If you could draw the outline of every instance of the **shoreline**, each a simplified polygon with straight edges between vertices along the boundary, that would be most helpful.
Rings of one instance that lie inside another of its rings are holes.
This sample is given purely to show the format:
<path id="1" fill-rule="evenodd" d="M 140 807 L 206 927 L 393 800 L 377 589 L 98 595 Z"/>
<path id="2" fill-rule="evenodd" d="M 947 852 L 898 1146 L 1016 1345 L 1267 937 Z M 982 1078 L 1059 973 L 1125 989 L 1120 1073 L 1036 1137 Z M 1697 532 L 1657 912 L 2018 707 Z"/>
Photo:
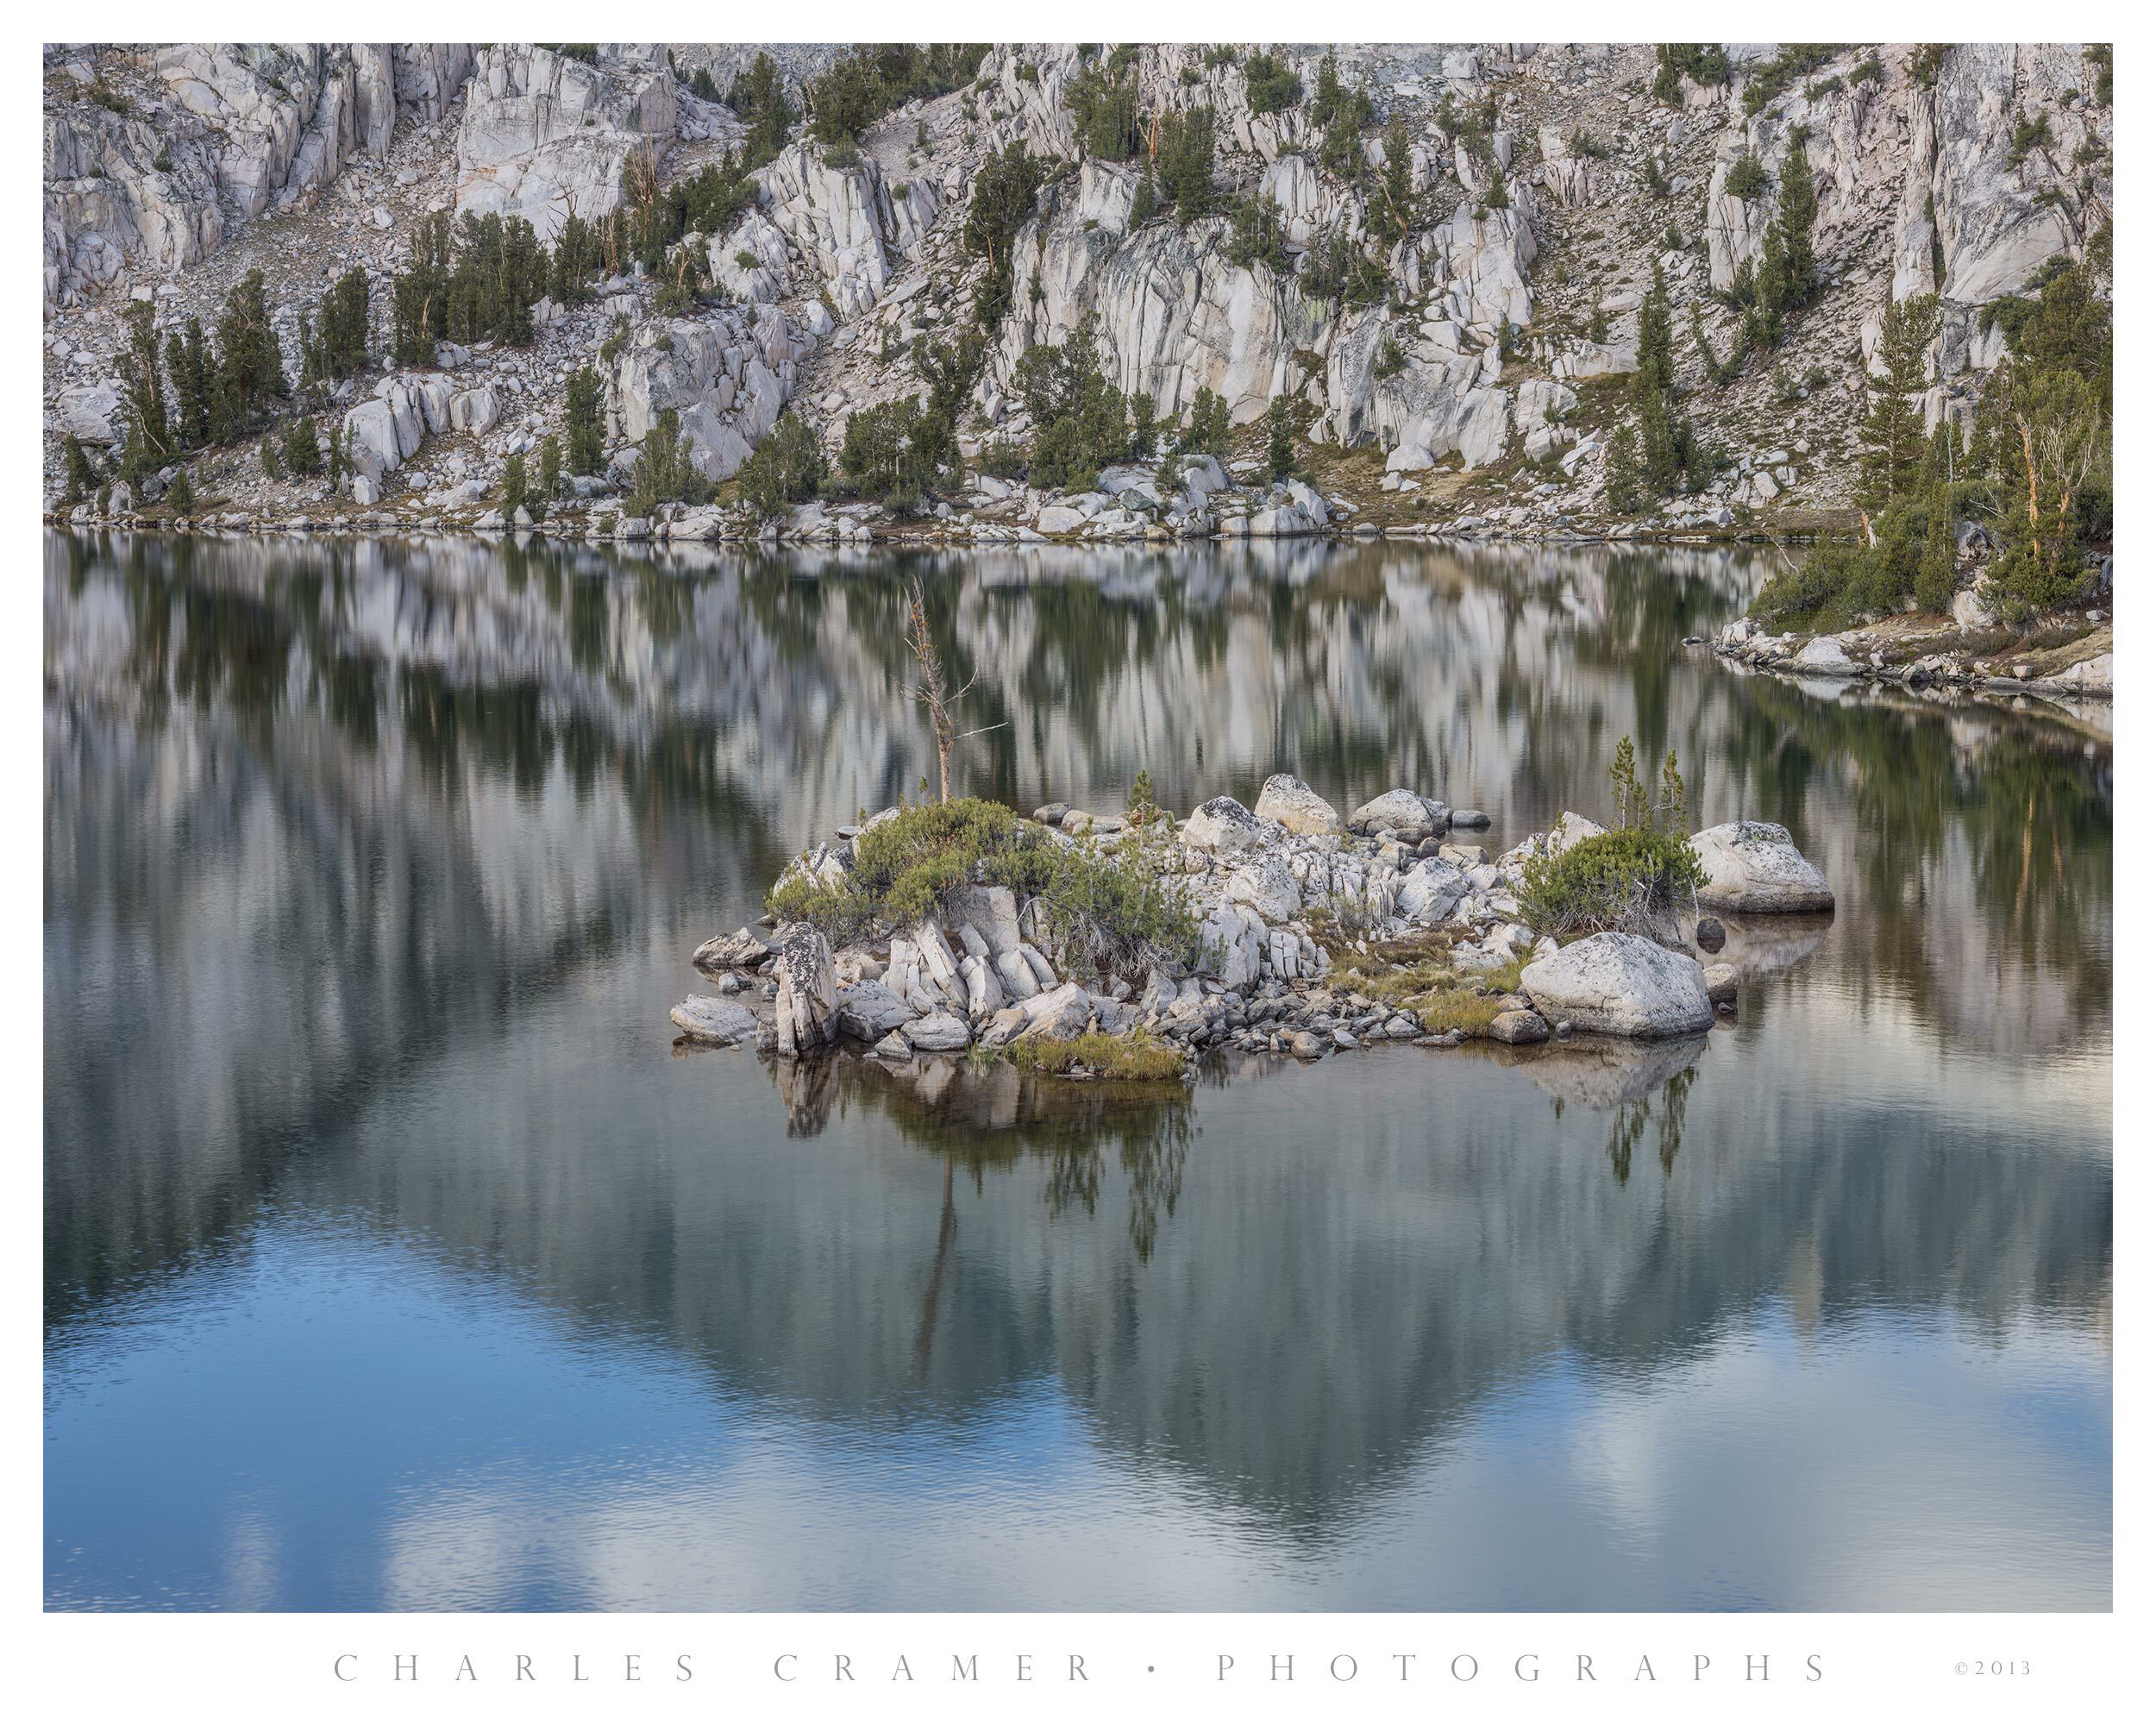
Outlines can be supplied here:
<path id="1" fill-rule="evenodd" d="M 1753 528 L 1734 531 L 1616 526 L 1603 531 L 1528 530 L 1479 522 L 1416 524 L 1412 525 L 1341 524 L 1261 532 L 1136 530 L 1099 534 L 979 531 L 877 522 L 863 532 L 769 530 L 669 531 L 670 523 L 632 523 L 605 531 L 588 523 L 536 522 L 528 526 L 489 525 L 434 517 L 414 518 L 378 512 L 277 518 L 243 513 L 165 519 L 135 513 L 104 516 L 47 511 L 42 522 L 48 530 L 159 533 L 181 536 L 244 538 L 291 536 L 444 537 L 523 543 L 536 539 L 598 545 L 711 545 L 748 549 L 780 546 L 829 549 L 873 546 L 893 549 L 996 549 L 1037 544 L 1064 548 L 1306 543 L 1454 543 L 1634 546 L 1805 546 L 1828 536 L 1811 531 L 1778 534 Z"/>
<path id="2" fill-rule="evenodd" d="M 2042 645 L 2040 629 L 2016 639 L 2002 629 L 1965 629 L 1950 618 L 1904 617 L 1832 634 L 1770 633 L 1744 617 L 1731 620 L 1711 637 L 1693 637 L 1732 667 L 1774 672 L 1798 678 L 1871 683 L 1913 691 L 2014 697 L 2033 695 L 2055 701 L 2112 701 L 2114 688 L 2114 624 L 2109 607 L 2082 613 L 2085 626 L 2063 641 Z"/>

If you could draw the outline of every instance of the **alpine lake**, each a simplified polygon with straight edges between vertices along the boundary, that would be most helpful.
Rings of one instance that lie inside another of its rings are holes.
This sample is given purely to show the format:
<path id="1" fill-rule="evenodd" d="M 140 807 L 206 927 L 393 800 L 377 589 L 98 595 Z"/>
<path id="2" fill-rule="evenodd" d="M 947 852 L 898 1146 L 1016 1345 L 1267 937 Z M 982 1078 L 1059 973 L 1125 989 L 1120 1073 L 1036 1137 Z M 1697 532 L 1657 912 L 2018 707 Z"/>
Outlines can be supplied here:
<path id="1" fill-rule="evenodd" d="M 646 552 L 454 539 L 192 539 L 48 533 L 44 542 L 44 1596 L 53 1609 L 2109 1609 L 2112 1594 L 2112 758 L 2109 708 L 1931 699 L 1868 685 L 1745 674 L 1701 646 L 1784 554 L 1771 549 L 1345 544 L 975 554 Z M 956 788 L 1011 803 L 1119 810 L 1141 770 L 1175 812 L 1291 771 L 1344 811 L 1397 784 L 1490 813 L 1493 853 L 1574 810 L 1603 819 L 1614 745 L 1678 757 L 1700 825 L 1779 821 L 1833 884 L 1835 914 L 1752 932 L 1738 1011 L 1706 1035 L 1627 1048 L 1385 1045 L 1315 1062 L 1215 1053 L 1190 1085 L 1083 1082 L 976 1062 L 784 1061 L 680 1044 L 668 1020 L 699 941 L 749 921 L 792 855 L 935 777 L 902 630 L 915 574 L 965 705 Z"/>

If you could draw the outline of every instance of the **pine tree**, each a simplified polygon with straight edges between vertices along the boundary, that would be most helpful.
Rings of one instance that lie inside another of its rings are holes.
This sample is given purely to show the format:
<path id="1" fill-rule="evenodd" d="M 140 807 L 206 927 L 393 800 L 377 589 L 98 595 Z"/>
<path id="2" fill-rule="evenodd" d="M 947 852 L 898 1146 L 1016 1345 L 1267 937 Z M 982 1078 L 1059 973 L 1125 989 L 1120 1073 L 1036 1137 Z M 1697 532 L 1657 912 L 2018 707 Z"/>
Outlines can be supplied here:
<path id="1" fill-rule="evenodd" d="M 1926 386 L 1926 357 L 1940 319 L 1937 298 L 1928 295 L 1888 302 L 1883 320 L 1878 354 L 1885 380 L 1868 380 L 1872 398 L 1862 430 L 1862 468 L 1865 482 L 1864 500 L 1869 508 L 1882 509 L 1911 494 L 1918 486 L 1927 451 L 1922 409 L 1917 399 Z"/>
<path id="2" fill-rule="evenodd" d="M 1493 210 L 1509 206 L 1510 194 L 1501 166 L 1493 162 L 1491 184 L 1482 201 L 1485 207 Z"/>
<path id="3" fill-rule="evenodd" d="M 597 371 L 586 364 L 571 373 L 566 387 L 567 451 L 569 472 L 581 476 L 599 474 L 605 463 L 602 384 Z"/>
<path id="4" fill-rule="evenodd" d="M 1413 180 L 1413 133 L 1404 115 L 1397 114 L 1387 124 L 1384 135 L 1384 165 L 1378 188 L 1380 203 L 1388 223 L 1402 239 L 1413 231 L 1416 215 Z"/>
<path id="5" fill-rule="evenodd" d="M 121 380 L 129 426 L 120 465 L 123 476 L 139 490 L 142 475 L 162 466 L 171 455 L 172 444 L 165 386 L 154 326 L 154 308 L 149 301 L 132 301 L 124 314 L 128 333 L 128 346 L 115 359 Z"/>
<path id="6" fill-rule="evenodd" d="M 322 472 L 323 464 L 315 422 L 310 415 L 294 415 L 287 423 L 283 448 L 284 461 L 288 471 L 295 477 L 314 477 Z"/>
<path id="7" fill-rule="evenodd" d="M 170 385 L 170 399 L 173 448 L 180 451 L 195 446 L 197 440 L 193 435 L 186 351 L 180 331 L 167 332 L 165 345 L 165 368 Z"/>
<path id="8" fill-rule="evenodd" d="M 505 518 L 511 518 L 526 505 L 526 475 L 524 461 L 521 453 L 511 453 L 505 461 L 503 478 L 501 511 Z"/>
<path id="9" fill-rule="evenodd" d="M 707 492 L 707 484 L 691 462 L 688 439 L 680 433 L 678 411 L 670 407 L 661 411 L 642 444 L 632 474 L 629 495 L 624 506 L 632 517 L 649 517 L 660 504 L 670 501 L 700 501 Z"/>
<path id="10" fill-rule="evenodd" d="M 1783 298 L 1773 309 L 1777 312 L 1794 310 L 1810 304 L 1818 292 L 1817 261 L 1812 236 L 1818 210 L 1818 198 L 1802 128 L 1791 127 L 1781 169 L 1781 183 L 1775 228 L 1778 231 L 1783 257 Z"/>
<path id="11" fill-rule="evenodd" d="M 502 224 L 497 308 L 493 335 L 502 345 L 520 348 L 531 345 L 535 332 L 530 313 L 531 305 L 544 294 L 544 262 L 531 223 L 521 217 L 511 217 Z"/>
<path id="12" fill-rule="evenodd" d="M 1187 223 L 1209 213 L 1212 207 L 1215 116 L 1209 104 L 1165 116 L 1160 125 L 1160 140 L 1155 165 L 1162 198 L 1174 205 L 1179 219 Z"/>
<path id="13" fill-rule="evenodd" d="M 1157 411 L 1150 392 L 1142 387 L 1131 395 L 1130 405 L 1131 423 L 1131 455 L 1134 461 L 1149 461 L 1154 457 L 1158 434 Z"/>
<path id="14" fill-rule="evenodd" d="M 63 451 L 66 463 L 66 479 L 63 503 L 71 506 L 80 504 L 94 492 L 99 483 L 96 471 L 82 443 L 75 434 L 68 433 L 63 440 Z"/>
<path id="15" fill-rule="evenodd" d="M 284 463 L 278 440 L 273 434 L 265 433 L 260 445 L 260 461 L 265 475 L 273 480 L 281 480 L 285 475 Z"/>
<path id="16" fill-rule="evenodd" d="M 572 211 L 565 219 L 556 239 L 548 272 L 548 294 L 558 304 L 575 304 L 588 298 L 588 284 L 598 261 L 596 240 L 591 224 Z"/>
<path id="17" fill-rule="evenodd" d="M 1294 469 L 1294 430 L 1291 400 L 1284 396 L 1274 399 L 1268 411 L 1268 458 L 1272 478 L 1276 481 L 1286 480 Z"/>
<path id="18" fill-rule="evenodd" d="M 1159 199 L 1149 163 L 1134 192 L 1129 225 L 1134 229 L 1150 220 L 1157 213 Z"/>
<path id="19" fill-rule="evenodd" d="M 166 493 L 166 502 L 170 513 L 175 517 L 191 517 L 195 509 L 195 500 L 187 468 L 183 466 L 179 468 Z"/>
<path id="20" fill-rule="evenodd" d="M 551 500 L 559 495 L 561 488 L 561 448 L 558 436 L 548 433 L 541 443 L 539 493 L 540 499 Z"/>
<path id="21" fill-rule="evenodd" d="M 1619 423 L 1611 434 L 1605 461 L 1605 492 L 1607 506 L 1612 513 L 1629 514 L 1637 511 L 1642 500 L 1639 436 L 1628 423 Z"/>
<path id="22" fill-rule="evenodd" d="M 431 364 L 436 343 L 448 338 L 451 246 L 450 219 L 448 211 L 436 211 L 423 219 L 414 230 L 408 267 L 395 277 L 392 286 L 392 348 L 398 363 L 408 367 Z"/>
<path id="23" fill-rule="evenodd" d="M 213 363 L 199 317 L 189 317 L 182 330 L 168 336 L 166 350 L 166 368 L 172 384 L 173 419 L 177 446 L 184 449 L 204 447 L 210 441 Z"/>
<path id="24" fill-rule="evenodd" d="M 271 403 L 287 395 L 289 387 L 277 338 L 270 320 L 262 271 L 252 270 L 228 295 L 224 316 L 219 320 L 211 411 L 211 442 L 221 443 L 236 441 L 268 410 Z"/>
<path id="25" fill-rule="evenodd" d="M 1639 313 L 1638 361 L 1632 390 L 1640 443 L 1640 470 L 1645 488 L 1653 495 L 1668 496 L 1675 492 L 1684 477 L 1691 455 L 1691 428 L 1676 411 L 1674 396 L 1674 366 L 1668 288 L 1658 260 L 1653 264 L 1650 290 Z"/>
<path id="26" fill-rule="evenodd" d="M 1229 447 L 1230 421 L 1225 400 L 1219 394 L 1202 386 L 1196 392 L 1192 404 L 1189 423 L 1181 443 L 1185 452 L 1213 455 L 1225 454 Z"/>

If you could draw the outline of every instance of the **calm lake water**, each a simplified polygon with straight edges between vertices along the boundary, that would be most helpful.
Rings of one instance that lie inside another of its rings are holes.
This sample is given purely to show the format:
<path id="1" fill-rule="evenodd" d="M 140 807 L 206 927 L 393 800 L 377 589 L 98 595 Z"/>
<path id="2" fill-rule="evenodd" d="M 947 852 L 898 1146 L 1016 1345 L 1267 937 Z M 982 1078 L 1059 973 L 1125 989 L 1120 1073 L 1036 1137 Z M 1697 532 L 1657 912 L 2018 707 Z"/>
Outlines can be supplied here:
<path id="1" fill-rule="evenodd" d="M 45 1588 L 59 1609 L 2108 1609 L 2112 1580 L 2112 761 L 2105 724 L 1742 676 L 1682 643 L 1738 611 L 1764 566 L 1730 555 L 1317 547 L 948 559 L 642 557 L 433 543 L 217 544 L 51 535 L 45 549 Z M 1737 931 L 1751 973 L 1733 1024 L 1634 1053 L 1384 1051 L 1297 1065 L 1220 1066 L 1190 1095 L 944 1071 L 917 1083 L 845 1061 L 804 1070 L 673 1046 L 694 944 L 746 919 L 793 850 L 934 772 L 898 630 L 908 568 L 918 568 L 959 675 L 978 675 L 963 786 L 1014 802 L 1117 806 L 1141 768 L 1178 810 L 1289 768 L 1344 807 L 1400 782 L 1490 812 L 1501 848 L 1571 806 L 1598 815 L 1616 739 L 1679 754 L 1701 824 L 1752 815 L 1786 823 L 1839 895 L 1834 919 Z"/>

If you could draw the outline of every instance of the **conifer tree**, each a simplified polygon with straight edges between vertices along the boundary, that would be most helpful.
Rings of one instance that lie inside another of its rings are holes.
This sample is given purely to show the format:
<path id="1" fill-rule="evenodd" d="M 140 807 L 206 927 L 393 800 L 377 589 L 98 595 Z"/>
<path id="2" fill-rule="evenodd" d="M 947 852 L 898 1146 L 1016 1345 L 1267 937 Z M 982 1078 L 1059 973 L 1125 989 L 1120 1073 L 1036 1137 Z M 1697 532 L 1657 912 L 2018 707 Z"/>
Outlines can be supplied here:
<path id="1" fill-rule="evenodd" d="M 561 488 L 561 448 L 558 437 L 550 432 L 542 439 L 540 452 L 539 497 L 550 501 L 559 495 Z"/>
<path id="2" fill-rule="evenodd" d="M 1185 452 L 1214 455 L 1225 453 L 1229 446 L 1230 422 L 1225 399 L 1211 389 L 1201 386 L 1193 398 L 1189 423 L 1181 443 Z"/>
<path id="3" fill-rule="evenodd" d="M 128 344 L 114 361 L 122 382 L 128 426 L 120 465 L 123 476 L 139 488 L 141 475 L 163 465 L 172 451 L 166 392 L 154 326 L 154 308 L 149 301 L 132 301 L 124 314 L 128 333 Z"/>
<path id="4" fill-rule="evenodd" d="M 1605 490 L 1607 507 L 1614 513 L 1629 514 L 1637 511 L 1642 500 L 1639 436 L 1630 424 L 1620 423 L 1612 431 L 1605 460 Z"/>
<path id="5" fill-rule="evenodd" d="M 544 294 L 544 264 L 533 228 L 524 217 L 511 217 L 502 225 L 498 305 L 493 332 L 496 340 L 505 346 L 523 348 L 531 344 L 535 332 L 530 313 L 531 305 Z"/>
<path id="6" fill-rule="evenodd" d="M 1294 466 L 1294 430 L 1291 401 L 1288 397 L 1275 398 L 1269 409 L 1268 422 L 1268 458 L 1272 478 L 1276 481 L 1286 480 L 1293 473 Z"/>
<path id="7" fill-rule="evenodd" d="M 1174 204 L 1179 220 L 1188 223 L 1210 212 L 1213 203 L 1212 182 L 1215 149 L 1215 114 L 1208 104 L 1163 117 L 1155 165 L 1162 199 Z"/>
<path id="8" fill-rule="evenodd" d="M 322 473 L 323 464 L 315 422 L 310 415 L 299 414 L 291 417 L 286 428 L 283 448 L 284 465 L 293 477 L 313 477 Z"/>
<path id="9" fill-rule="evenodd" d="M 580 475 L 597 474 L 605 465 L 605 450 L 602 384 L 597 371 L 586 364 L 571 373 L 566 386 L 567 454 L 570 473 Z"/>
<path id="10" fill-rule="evenodd" d="M 436 210 L 423 219 L 414 230 L 408 267 L 395 278 L 392 288 L 392 351 L 399 365 L 412 367 L 432 363 L 435 343 L 448 338 L 451 237 L 449 213 Z"/>
<path id="11" fill-rule="evenodd" d="M 511 518 L 526 505 L 526 474 L 524 460 L 521 453 L 511 453 L 505 461 L 503 478 L 501 511 L 505 518 Z"/>
<path id="12" fill-rule="evenodd" d="M 1134 229 L 1150 220 L 1157 213 L 1159 200 L 1149 162 L 1134 192 L 1129 223 Z"/>
<path id="13" fill-rule="evenodd" d="M 1783 259 L 1783 299 L 1774 309 L 1778 312 L 1797 310 L 1811 303 L 1818 292 L 1817 261 L 1812 236 L 1818 210 L 1818 198 L 1806 148 L 1803 128 L 1791 127 L 1781 168 L 1781 181 L 1775 228 L 1778 232 Z"/>
<path id="14" fill-rule="evenodd" d="M 671 501 L 700 502 L 708 491 L 707 484 L 691 462 L 688 439 L 680 433 L 678 411 L 670 407 L 661 411 L 642 444 L 634 467 L 625 508 L 634 517 L 649 517 L 661 503 Z"/>
<path id="15" fill-rule="evenodd" d="M 1413 183 L 1413 133 L 1404 115 L 1396 113 L 1387 125 L 1384 135 L 1384 164 L 1378 187 L 1378 202 L 1387 223 L 1403 239 L 1413 231 L 1416 212 Z"/>
<path id="16" fill-rule="evenodd" d="M 548 272 L 548 294 L 560 305 L 575 304 L 588 298 L 588 285 L 597 263 L 597 244 L 591 224 L 572 211 L 565 219 L 555 241 Z"/>
<path id="17" fill-rule="evenodd" d="M 1888 303 L 1882 324 L 1878 358 L 1886 377 L 1868 380 L 1872 398 L 1863 426 L 1861 464 L 1865 484 L 1864 501 L 1871 508 L 1882 509 L 1911 494 L 1919 483 L 1927 449 L 1919 397 L 1926 386 L 1926 355 L 1939 323 L 1936 297 L 1927 295 Z"/>
<path id="18" fill-rule="evenodd" d="M 1674 367 L 1670 310 L 1666 283 L 1658 260 L 1652 266 L 1651 287 L 1639 312 L 1638 361 L 1631 390 L 1640 444 L 1641 476 L 1645 488 L 1655 495 L 1668 496 L 1677 489 L 1687 464 L 1689 429 L 1677 414 L 1674 403 Z"/>
<path id="19" fill-rule="evenodd" d="M 267 411 L 272 402 L 284 398 L 289 388 L 277 339 L 269 317 L 263 272 L 255 268 L 230 291 L 217 330 L 217 351 L 210 411 L 212 442 L 235 442 Z"/>
<path id="20" fill-rule="evenodd" d="M 166 493 L 166 501 L 170 512 L 175 517 L 191 517 L 195 509 L 195 501 L 187 468 L 184 465 L 179 468 Z"/>
<path id="21" fill-rule="evenodd" d="M 70 432 L 63 439 L 63 451 L 66 463 L 66 479 L 63 503 L 71 506 L 86 500 L 96 490 L 100 481 L 79 438 Z"/>

